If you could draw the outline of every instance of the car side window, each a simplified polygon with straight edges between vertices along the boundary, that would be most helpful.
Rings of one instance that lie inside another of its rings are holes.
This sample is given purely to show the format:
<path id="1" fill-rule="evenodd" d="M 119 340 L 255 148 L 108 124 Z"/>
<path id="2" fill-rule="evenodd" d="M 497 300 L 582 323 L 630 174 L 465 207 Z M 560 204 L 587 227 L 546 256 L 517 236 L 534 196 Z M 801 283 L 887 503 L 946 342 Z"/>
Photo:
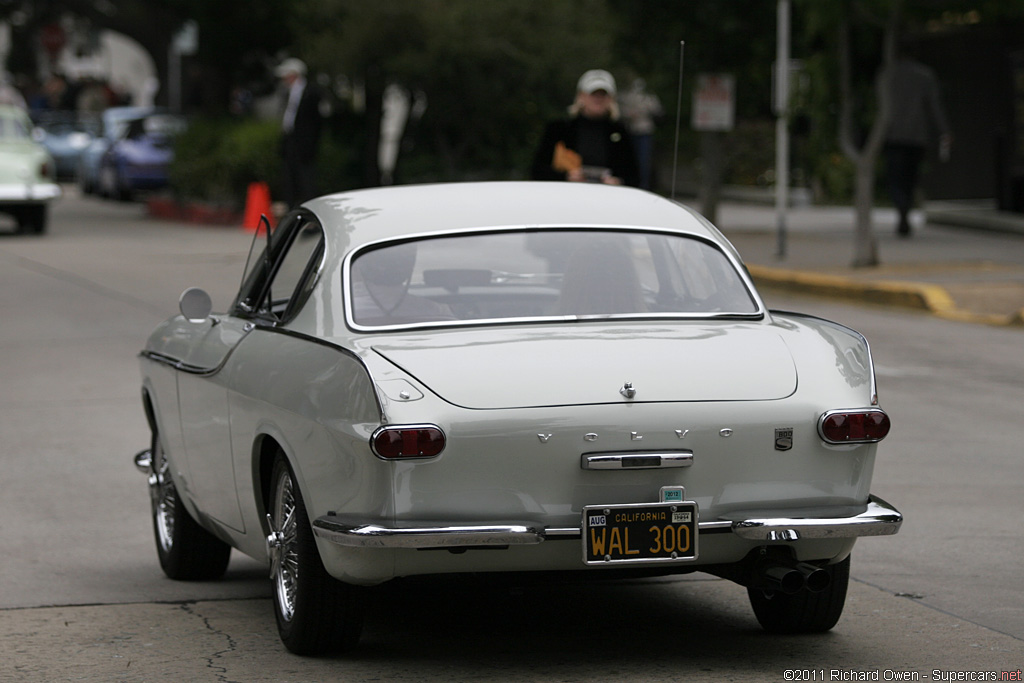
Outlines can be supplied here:
<path id="1" fill-rule="evenodd" d="M 266 319 L 279 323 L 289 319 L 299 308 L 309 293 L 320 265 L 324 251 L 324 236 L 320 225 L 311 217 L 300 214 L 287 218 L 272 232 L 268 259 L 266 247 L 257 248 L 258 241 L 265 238 L 261 232 L 256 235 L 241 293 L 235 307 L 237 313 L 245 317 L 254 317 Z"/>
<path id="2" fill-rule="evenodd" d="M 270 313 L 278 320 L 283 320 L 298 308 L 293 304 L 309 291 L 303 291 L 305 282 L 311 282 L 323 252 L 323 233 L 318 224 L 311 221 L 302 221 L 295 230 L 288 248 L 279 260 L 277 270 L 272 280 L 267 298 L 270 304 Z"/>

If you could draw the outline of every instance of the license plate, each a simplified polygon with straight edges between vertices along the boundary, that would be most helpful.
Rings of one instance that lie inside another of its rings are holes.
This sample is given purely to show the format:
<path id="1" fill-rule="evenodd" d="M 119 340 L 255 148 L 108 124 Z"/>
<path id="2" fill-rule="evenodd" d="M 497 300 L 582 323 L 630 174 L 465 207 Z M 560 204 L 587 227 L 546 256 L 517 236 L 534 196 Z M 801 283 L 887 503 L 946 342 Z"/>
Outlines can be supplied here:
<path id="1" fill-rule="evenodd" d="M 695 560 L 697 556 L 698 511 L 696 502 L 665 503 L 599 506 L 586 506 L 583 511 L 583 542 L 584 562 L 589 565 L 638 562 L 677 561 Z"/>

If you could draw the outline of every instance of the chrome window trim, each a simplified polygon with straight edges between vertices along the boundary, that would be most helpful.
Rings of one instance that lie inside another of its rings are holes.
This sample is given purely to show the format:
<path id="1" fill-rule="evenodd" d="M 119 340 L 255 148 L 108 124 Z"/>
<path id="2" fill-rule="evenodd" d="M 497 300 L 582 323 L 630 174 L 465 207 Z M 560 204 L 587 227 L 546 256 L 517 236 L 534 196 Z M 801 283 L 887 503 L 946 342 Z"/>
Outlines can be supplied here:
<path id="1" fill-rule="evenodd" d="M 316 250 L 320 252 L 318 258 L 310 258 L 290 295 L 288 304 L 279 318 L 253 305 L 249 298 L 243 298 L 243 294 L 252 294 L 251 284 L 246 280 L 256 273 L 256 268 L 243 274 L 243 279 L 230 310 L 240 318 L 256 320 L 276 327 L 287 324 L 294 319 L 317 286 L 327 263 L 328 241 L 328 232 L 318 217 L 308 210 L 300 207 L 280 219 L 272 229 L 272 236 L 280 229 L 291 230 L 287 238 L 287 245 L 277 252 L 266 276 L 257 289 L 259 294 L 252 295 L 262 301 L 266 297 L 268 282 L 271 289 L 277 277 L 282 260 L 292 248 L 300 233 L 312 225 L 319 231 L 319 240 Z M 258 228 L 254 236 L 254 242 L 259 239 L 260 229 Z M 292 225 L 286 225 L 286 221 L 293 221 Z"/>

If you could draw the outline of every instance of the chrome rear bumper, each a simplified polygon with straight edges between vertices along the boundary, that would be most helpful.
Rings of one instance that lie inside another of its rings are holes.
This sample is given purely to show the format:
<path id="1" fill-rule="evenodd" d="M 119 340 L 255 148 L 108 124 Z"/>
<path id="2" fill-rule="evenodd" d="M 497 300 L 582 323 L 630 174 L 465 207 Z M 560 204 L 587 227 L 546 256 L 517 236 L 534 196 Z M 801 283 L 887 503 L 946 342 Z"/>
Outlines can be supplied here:
<path id="1" fill-rule="evenodd" d="M 488 547 L 538 544 L 546 540 L 580 540 L 581 528 L 546 528 L 528 524 L 489 525 L 483 526 L 445 525 L 389 528 L 373 524 L 352 524 L 337 516 L 322 516 L 312 523 L 317 537 L 342 546 L 365 548 L 410 548 L 414 549 Z M 832 511 L 816 507 L 806 515 L 792 514 L 776 517 L 759 514 L 732 513 L 725 519 L 699 522 L 700 534 L 732 533 L 743 539 L 770 542 L 890 535 L 898 532 L 903 515 L 887 502 L 871 495 L 866 505 Z"/>
<path id="2" fill-rule="evenodd" d="M 0 184 L 0 204 L 20 203 L 40 203 L 52 200 L 61 196 L 61 189 L 59 184 L 47 182 L 38 183 L 10 183 Z"/>

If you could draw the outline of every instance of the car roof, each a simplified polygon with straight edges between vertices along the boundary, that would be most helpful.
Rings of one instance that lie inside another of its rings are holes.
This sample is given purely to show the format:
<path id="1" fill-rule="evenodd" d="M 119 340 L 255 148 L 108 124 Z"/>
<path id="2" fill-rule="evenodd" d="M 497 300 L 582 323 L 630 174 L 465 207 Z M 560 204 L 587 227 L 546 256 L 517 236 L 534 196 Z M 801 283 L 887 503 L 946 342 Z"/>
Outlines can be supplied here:
<path id="1" fill-rule="evenodd" d="M 632 188 L 593 184 L 558 182 L 503 181 L 399 186 L 359 190 L 324 196 L 303 205 L 318 216 L 328 234 L 341 238 L 347 251 L 371 242 L 407 236 L 491 228 L 555 226 L 564 227 L 642 227 L 690 234 L 721 243 L 725 241 L 713 226 L 691 209 L 653 193 Z"/>
<path id="2" fill-rule="evenodd" d="M 125 106 L 121 107 L 112 107 L 105 110 L 101 115 L 105 125 L 109 126 L 126 120 L 142 118 L 157 111 L 155 108 L 147 106 Z"/>
<path id="3" fill-rule="evenodd" d="M 31 136 L 33 125 L 28 113 L 19 107 L 4 105 L 0 105 L 0 121 L 4 122 L 0 127 L 0 136 L 5 142 L 13 140 L 18 142 L 26 140 L 30 141 L 34 144 L 39 144 Z"/>
<path id="4" fill-rule="evenodd" d="M 25 122 L 31 125 L 31 120 L 27 112 L 22 108 L 12 105 L 0 105 L 0 117 L 17 119 Z"/>

